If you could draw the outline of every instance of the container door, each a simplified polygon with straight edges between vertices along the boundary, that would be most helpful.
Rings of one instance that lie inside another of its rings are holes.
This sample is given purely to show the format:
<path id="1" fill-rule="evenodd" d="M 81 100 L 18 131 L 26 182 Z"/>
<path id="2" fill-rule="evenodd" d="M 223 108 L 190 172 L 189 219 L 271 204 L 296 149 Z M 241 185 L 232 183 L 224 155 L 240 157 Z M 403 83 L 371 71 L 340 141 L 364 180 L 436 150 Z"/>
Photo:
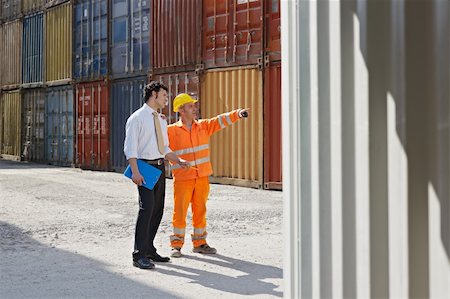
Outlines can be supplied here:
<path id="1" fill-rule="evenodd" d="M 280 12 L 280 0 L 266 0 L 266 35 L 266 51 L 269 56 L 270 61 L 277 61 L 281 60 L 281 46 L 280 39 L 281 35 Z"/>
<path id="2" fill-rule="evenodd" d="M 48 94 L 46 104 L 46 133 L 47 137 L 46 148 L 46 158 L 49 163 L 57 165 L 60 160 L 59 146 L 60 144 L 60 107 L 59 94 L 57 90 L 51 89 Z"/>
<path id="3" fill-rule="evenodd" d="M 129 17 L 128 0 L 113 0 L 112 9 L 112 42 L 111 55 L 114 59 L 111 60 L 112 66 L 112 71 L 113 75 L 117 74 L 128 73 L 130 67 L 129 56 L 129 23 L 128 21 Z"/>

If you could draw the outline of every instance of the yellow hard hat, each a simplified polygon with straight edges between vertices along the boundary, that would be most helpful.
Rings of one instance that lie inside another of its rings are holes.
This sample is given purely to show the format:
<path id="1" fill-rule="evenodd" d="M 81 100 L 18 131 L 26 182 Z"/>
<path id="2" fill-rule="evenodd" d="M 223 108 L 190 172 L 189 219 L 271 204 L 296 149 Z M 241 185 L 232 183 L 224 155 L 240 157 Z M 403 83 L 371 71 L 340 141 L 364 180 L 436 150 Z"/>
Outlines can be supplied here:
<path id="1" fill-rule="evenodd" d="M 173 110 L 174 112 L 178 112 L 180 107 L 188 103 L 195 103 L 199 100 L 196 100 L 189 95 L 185 93 L 180 93 L 174 98 L 173 103 Z"/>

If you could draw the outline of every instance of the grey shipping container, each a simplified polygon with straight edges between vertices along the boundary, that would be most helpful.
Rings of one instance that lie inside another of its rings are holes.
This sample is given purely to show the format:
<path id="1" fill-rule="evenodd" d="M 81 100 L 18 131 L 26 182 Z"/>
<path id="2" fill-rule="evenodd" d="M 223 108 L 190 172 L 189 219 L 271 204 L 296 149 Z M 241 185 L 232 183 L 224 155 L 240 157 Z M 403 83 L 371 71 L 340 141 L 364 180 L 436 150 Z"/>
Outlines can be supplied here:
<path id="1" fill-rule="evenodd" d="M 49 163 L 54 165 L 69 166 L 73 165 L 74 151 L 74 114 L 73 93 L 73 89 L 71 85 L 67 85 L 65 86 L 52 87 L 47 89 L 45 112 L 46 120 L 45 118 L 46 154 L 46 159 Z"/>
<path id="2" fill-rule="evenodd" d="M 74 31 L 75 35 L 74 56 L 74 79 L 78 81 L 88 81 L 101 79 L 107 75 L 108 69 L 108 0 L 80 0 L 75 6 L 75 18 Z"/>
<path id="3" fill-rule="evenodd" d="M 150 53 L 149 47 L 150 11 L 150 0 L 115 0 L 112 5 L 111 45 L 111 71 L 114 78 L 144 75 L 147 73 L 149 67 Z"/>
<path id="4" fill-rule="evenodd" d="M 7 20 L 12 20 L 20 17 L 22 10 L 22 0 L 2 0 L 2 19 Z"/>
<path id="5" fill-rule="evenodd" d="M 22 159 L 30 161 L 45 161 L 45 140 L 44 135 L 45 113 L 45 99 L 46 95 L 44 89 L 31 89 L 23 91 L 22 102 L 22 154 L 21 152 Z"/>
<path id="6" fill-rule="evenodd" d="M 42 12 L 23 18 L 23 35 L 22 58 L 22 87 L 34 87 L 43 83 L 43 47 L 44 37 L 43 24 L 44 16 Z"/>
<path id="7" fill-rule="evenodd" d="M 123 147 L 125 136 L 125 125 L 128 118 L 133 112 L 142 106 L 143 102 L 143 92 L 146 82 L 146 77 L 140 77 L 138 78 L 122 80 L 113 82 L 111 88 L 111 152 L 111 166 L 114 171 L 123 171 L 127 164 L 127 162 L 123 152 Z"/>

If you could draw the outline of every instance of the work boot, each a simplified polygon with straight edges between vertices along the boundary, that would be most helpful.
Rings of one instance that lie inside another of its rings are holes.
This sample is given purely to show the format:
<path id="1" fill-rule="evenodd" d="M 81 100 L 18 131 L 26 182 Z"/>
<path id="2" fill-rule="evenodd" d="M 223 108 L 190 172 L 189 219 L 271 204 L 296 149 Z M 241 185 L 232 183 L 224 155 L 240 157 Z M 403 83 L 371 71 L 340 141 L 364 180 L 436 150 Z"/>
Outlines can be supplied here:
<path id="1" fill-rule="evenodd" d="M 203 244 L 203 245 L 196 247 L 194 247 L 192 251 L 195 253 L 212 254 L 216 254 L 217 250 L 216 249 L 211 247 L 207 244 Z"/>
<path id="2" fill-rule="evenodd" d="M 175 247 L 173 249 L 172 247 L 171 253 L 171 257 L 177 258 L 182 256 L 181 249 L 182 248 Z"/>

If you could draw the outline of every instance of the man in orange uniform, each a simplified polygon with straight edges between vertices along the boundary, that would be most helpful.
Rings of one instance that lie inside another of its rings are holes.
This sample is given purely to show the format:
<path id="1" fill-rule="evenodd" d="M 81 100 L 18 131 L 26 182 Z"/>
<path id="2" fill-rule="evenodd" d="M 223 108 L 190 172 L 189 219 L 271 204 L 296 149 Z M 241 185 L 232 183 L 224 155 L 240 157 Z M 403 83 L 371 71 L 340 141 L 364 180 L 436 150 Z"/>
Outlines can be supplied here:
<path id="1" fill-rule="evenodd" d="M 172 172 L 174 180 L 174 195 L 173 234 L 170 238 L 172 250 L 171 257 L 181 257 L 181 249 L 184 243 L 187 211 L 190 203 L 192 210 L 194 231 L 192 235 L 193 247 L 193 253 L 216 254 L 216 249 L 209 246 L 206 241 L 206 204 L 210 190 L 208 176 L 212 175 L 212 168 L 209 157 L 209 139 L 211 135 L 242 118 L 248 116 L 248 109 L 239 109 L 208 119 L 196 120 L 198 109 L 196 105 L 197 101 L 187 94 L 182 93 L 175 97 L 173 104 L 173 111 L 179 113 L 180 119 L 177 123 L 168 126 L 169 145 L 176 155 L 191 163 L 192 168 L 184 169 L 176 165 L 172 166 Z"/>

